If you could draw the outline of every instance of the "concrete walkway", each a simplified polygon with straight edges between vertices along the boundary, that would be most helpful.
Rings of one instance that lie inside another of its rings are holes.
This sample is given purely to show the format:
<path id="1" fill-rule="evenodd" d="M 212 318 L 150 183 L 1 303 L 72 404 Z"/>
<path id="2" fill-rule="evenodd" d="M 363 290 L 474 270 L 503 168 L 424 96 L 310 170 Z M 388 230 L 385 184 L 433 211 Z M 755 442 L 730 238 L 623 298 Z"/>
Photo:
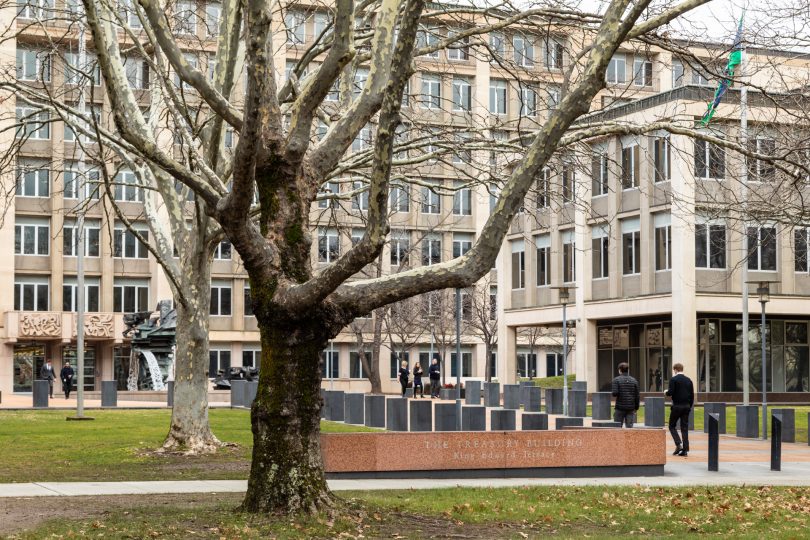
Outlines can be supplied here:
<path id="1" fill-rule="evenodd" d="M 426 479 L 366 480 L 329 480 L 330 488 L 335 491 L 358 490 L 421 489 L 464 487 L 564 486 L 629 486 L 672 487 L 718 485 L 737 485 L 810 486 L 810 463 L 793 463 L 784 465 L 781 472 L 771 472 L 767 464 L 746 462 L 722 463 L 719 472 L 709 474 L 705 464 L 684 462 L 667 464 L 665 476 L 661 477 L 581 478 L 573 479 L 529 479 L 523 478 L 446 480 Z M 105 482 L 50 482 L 7 484 L 0 484 L 0 498 L 19 497 L 35 497 L 133 495 L 196 493 L 240 493 L 246 490 L 247 480 L 200 480 L 195 481 Z"/>

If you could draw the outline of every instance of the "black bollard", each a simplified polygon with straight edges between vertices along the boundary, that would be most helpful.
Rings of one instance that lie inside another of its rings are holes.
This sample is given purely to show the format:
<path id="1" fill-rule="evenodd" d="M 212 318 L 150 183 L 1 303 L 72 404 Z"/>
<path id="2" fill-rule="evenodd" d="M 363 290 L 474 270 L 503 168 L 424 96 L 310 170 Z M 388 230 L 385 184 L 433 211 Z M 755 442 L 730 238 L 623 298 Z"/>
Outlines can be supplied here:
<path id="1" fill-rule="evenodd" d="M 782 423 L 781 417 L 773 414 L 771 426 L 772 431 L 771 442 L 771 471 L 781 471 Z"/>
<path id="2" fill-rule="evenodd" d="M 709 437 L 708 448 L 708 470 L 715 472 L 719 470 L 719 429 L 720 417 L 719 413 L 708 413 L 708 433 Z"/>

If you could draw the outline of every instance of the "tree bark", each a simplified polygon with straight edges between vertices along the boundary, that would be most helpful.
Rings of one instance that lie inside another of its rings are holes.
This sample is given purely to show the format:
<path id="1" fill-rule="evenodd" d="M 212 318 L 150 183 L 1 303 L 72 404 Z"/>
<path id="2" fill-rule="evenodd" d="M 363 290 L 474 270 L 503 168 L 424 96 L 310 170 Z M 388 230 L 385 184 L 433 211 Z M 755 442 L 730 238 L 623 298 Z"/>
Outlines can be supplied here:
<path id="1" fill-rule="evenodd" d="M 329 341 L 329 325 L 315 317 L 287 321 L 279 316 L 259 321 L 262 347 L 259 391 L 252 408 L 251 419 L 254 443 L 248 487 L 242 508 L 250 512 L 267 512 L 287 514 L 316 511 L 330 505 L 332 498 L 324 476 L 320 447 L 320 393 L 321 379 L 319 355 Z"/>
<path id="2" fill-rule="evenodd" d="M 492 352 L 492 347 L 488 341 L 485 344 L 485 382 L 491 382 L 491 374 Z"/>
<path id="3" fill-rule="evenodd" d="M 209 382 L 206 373 L 209 357 L 210 260 L 207 248 L 196 252 L 185 265 L 183 279 L 188 283 L 188 308 L 178 303 L 177 310 L 174 397 L 170 429 L 162 448 L 165 451 L 179 451 L 189 454 L 214 453 L 222 444 L 211 431 L 209 423 L 207 394 Z"/>

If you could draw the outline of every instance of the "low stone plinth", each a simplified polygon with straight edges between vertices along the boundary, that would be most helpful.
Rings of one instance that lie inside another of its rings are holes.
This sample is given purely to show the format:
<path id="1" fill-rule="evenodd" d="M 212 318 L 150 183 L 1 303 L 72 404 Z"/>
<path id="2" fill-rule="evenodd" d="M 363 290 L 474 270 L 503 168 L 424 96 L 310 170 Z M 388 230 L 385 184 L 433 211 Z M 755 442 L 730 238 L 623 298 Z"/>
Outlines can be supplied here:
<path id="1" fill-rule="evenodd" d="M 628 430 L 603 428 L 595 430 L 478 432 L 372 433 L 330 433 L 321 435 L 321 446 L 325 471 L 329 478 L 454 478 L 531 477 L 654 476 L 663 475 L 666 458 L 666 434 L 664 430 Z"/>

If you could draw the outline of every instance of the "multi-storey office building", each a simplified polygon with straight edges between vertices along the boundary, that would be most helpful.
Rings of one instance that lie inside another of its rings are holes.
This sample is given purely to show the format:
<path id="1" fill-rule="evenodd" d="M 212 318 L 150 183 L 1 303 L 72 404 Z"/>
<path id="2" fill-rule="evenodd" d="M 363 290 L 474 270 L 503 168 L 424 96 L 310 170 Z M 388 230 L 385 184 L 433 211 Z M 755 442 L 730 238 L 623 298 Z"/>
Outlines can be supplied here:
<path id="1" fill-rule="evenodd" d="M 0 290 L 15 292 L 0 295 L 0 391 L 28 391 L 44 359 L 72 360 L 75 349 L 76 212 L 78 175 L 84 174 L 91 183 L 86 225 L 87 321 L 86 387 L 93 390 L 103 378 L 125 380 L 130 352 L 123 331 L 122 313 L 152 309 L 160 299 L 171 298 L 170 288 L 157 262 L 115 216 L 110 198 L 148 239 L 142 192 L 132 173 L 113 164 L 104 164 L 117 181 L 110 197 L 92 183 L 100 177 L 99 165 L 90 163 L 80 171 L 77 135 L 61 120 L 36 111 L 31 104 L 17 98 L 15 110 L 4 110 L 4 122 L 23 121 L 26 135 L 15 168 L 13 193 L 0 233 L 9 252 L 0 261 Z M 420 56 L 406 94 L 402 140 L 409 148 L 402 171 L 419 182 L 391 190 L 392 240 L 383 253 L 380 272 L 391 272 L 401 267 L 435 263 L 464 253 L 489 216 L 491 200 L 509 164 L 507 151 L 492 152 L 473 141 L 484 138 L 507 143 L 532 129 L 559 100 L 565 66 L 585 38 L 563 32 L 541 35 L 518 29 L 507 29 Z M 4 40 L 0 54 L 7 64 L 16 63 L 18 81 L 57 89 L 65 102 L 76 103 L 77 36 L 68 21 L 80 16 L 79 4 L 68 0 L 22 1 L 6 23 L 17 31 L 15 39 Z M 248 284 L 238 256 L 225 240 L 216 251 L 212 268 L 209 373 L 228 366 L 256 365 L 260 339 L 250 309 Z M 628 48 L 613 59 L 606 75 L 610 84 L 593 107 L 609 107 L 667 89 L 682 80 L 711 84 L 705 77 L 672 59 L 669 53 Z M 362 233 L 365 200 L 348 174 L 324 185 L 324 193 L 339 196 L 313 204 L 313 261 L 316 266 L 329 265 Z M 552 333 L 528 331 L 511 340 L 502 337 L 493 374 L 504 381 L 519 376 L 539 376 L 561 372 L 560 339 Z M 329 15 L 319 7 L 302 5 L 280 12 L 276 64 L 280 78 L 290 77 L 296 62 L 324 29 Z M 170 5 L 175 31 L 187 37 L 188 60 L 211 74 L 219 4 L 200 1 Z M 436 317 L 429 317 L 404 345 L 384 334 L 381 367 L 384 388 L 394 390 L 396 358 L 427 360 L 432 351 L 447 350 L 452 339 L 443 335 Z M 355 327 L 340 334 L 323 354 L 325 384 L 356 391 L 368 388 L 359 358 Z M 505 249 L 490 277 L 490 291 L 503 321 L 503 307 L 518 308 L 520 300 L 511 290 L 511 251 Z M 471 330 L 462 339 L 462 376 L 484 378 L 485 347 Z M 419 46 L 429 47 L 476 21 L 435 17 L 419 33 Z M 142 58 L 127 58 L 128 80 L 148 108 L 148 90 L 156 78 Z M 105 125 L 111 125 L 107 100 L 97 72 L 95 84 L 86 90 L 87 105 Z M 362 65 L 351 72 L 351 84 L 331 92 L 324 107 L 349 99 L 362 88 L 368 72 Z M 370 127 L 358 136 L 347 159 L 360 156 L 369 148 L 374 130 Z M 121 12 L 137 33 L 139 20 L 132 12 Z M 372 318 L 358 321 L 368 341 Z M 227 149 L 234 146 L 236 135 L 228 132 L 223 143 Z M 14 130 L 5 130 L 3 144 L 13 145 Z M 55 47 L 48 38 L 49 30 L 62 36 Z M 170 146 L 176 142 L 169 132 L 160 139 Z M 92 68 L 92 43 L 88 43 L 88 62 Z M 371 19 L 358 22 L 358 26 L 374 25 Z M 523 325 L 537 326 L 542 317 Z M 315 137 L 327 127 L 317 126 Z"/>
<path id="2" fill-rule="evenodd" d="M 674 362 L 682 362 L 702 393 L 722 393 L 727 400 L 743 398 L 742 335 L 749 340 L 750 389 L 755 400 L 761 388 L 760 311 L 755 285 L 749 285 L 750 330 L 742 332 L 742 265 L 746 265 L 749 282 L 771 281 L 766 346 L 768 389 L 779 400 L 805 400 L 810 387 L 809 320 L 810 286 L 807 270 L 807 230 L 799 202 L 807 187 L 790 182 L 767 160 L 749 159 L 745 167 L 740 154 L 712 142 L 659 130 L 636 135 L 619 135 L 594 141 L 586 154 L 570 161 L 570 170 L 551 181 L 551 197 L 557 202 L 552 210 L 541 204 L 515 222 L 508 243 L 510 256 L 500 284 L 511 292 L 505 296 L 505 357 L 513 358 L 515 328 L 527 325 L 560 326 L 563 315 L 554 286 L 573 286 L 567 320 L 576 327 L 575 352 L 569 361 L 578 378 L 587 380 L 590 392 L 608 388 L 620 362 L 628 362 L 643 391 L 659 392 L 665 388 Z M 740 98 L 737 89 L 730 92 L 708 129 L 699 124 L 714 91 L 710 82 L 684 72 L 683 64 L 672 62 L 671 87 L 658 94 L 593 114 L 586 121 L 608 120 L 642 127 L 666 118 L 677 126 L 737 142 L 740 135 Z M 801 85 L 806 73 L 806 57 L 772 51 L 755 51 L 752 66 L 782 65 L 795 79 L 778 81 L 768 69 L 753 70 L 758 84 L 775 92 L 768 99 L 753 93 L 748 109 L 750 149 L 770 157 L 795 147 L 803 136 L 788 118 L 803 106 L 779 93 Z M 565 174 L 577 175 L 567 188 Z"/>

